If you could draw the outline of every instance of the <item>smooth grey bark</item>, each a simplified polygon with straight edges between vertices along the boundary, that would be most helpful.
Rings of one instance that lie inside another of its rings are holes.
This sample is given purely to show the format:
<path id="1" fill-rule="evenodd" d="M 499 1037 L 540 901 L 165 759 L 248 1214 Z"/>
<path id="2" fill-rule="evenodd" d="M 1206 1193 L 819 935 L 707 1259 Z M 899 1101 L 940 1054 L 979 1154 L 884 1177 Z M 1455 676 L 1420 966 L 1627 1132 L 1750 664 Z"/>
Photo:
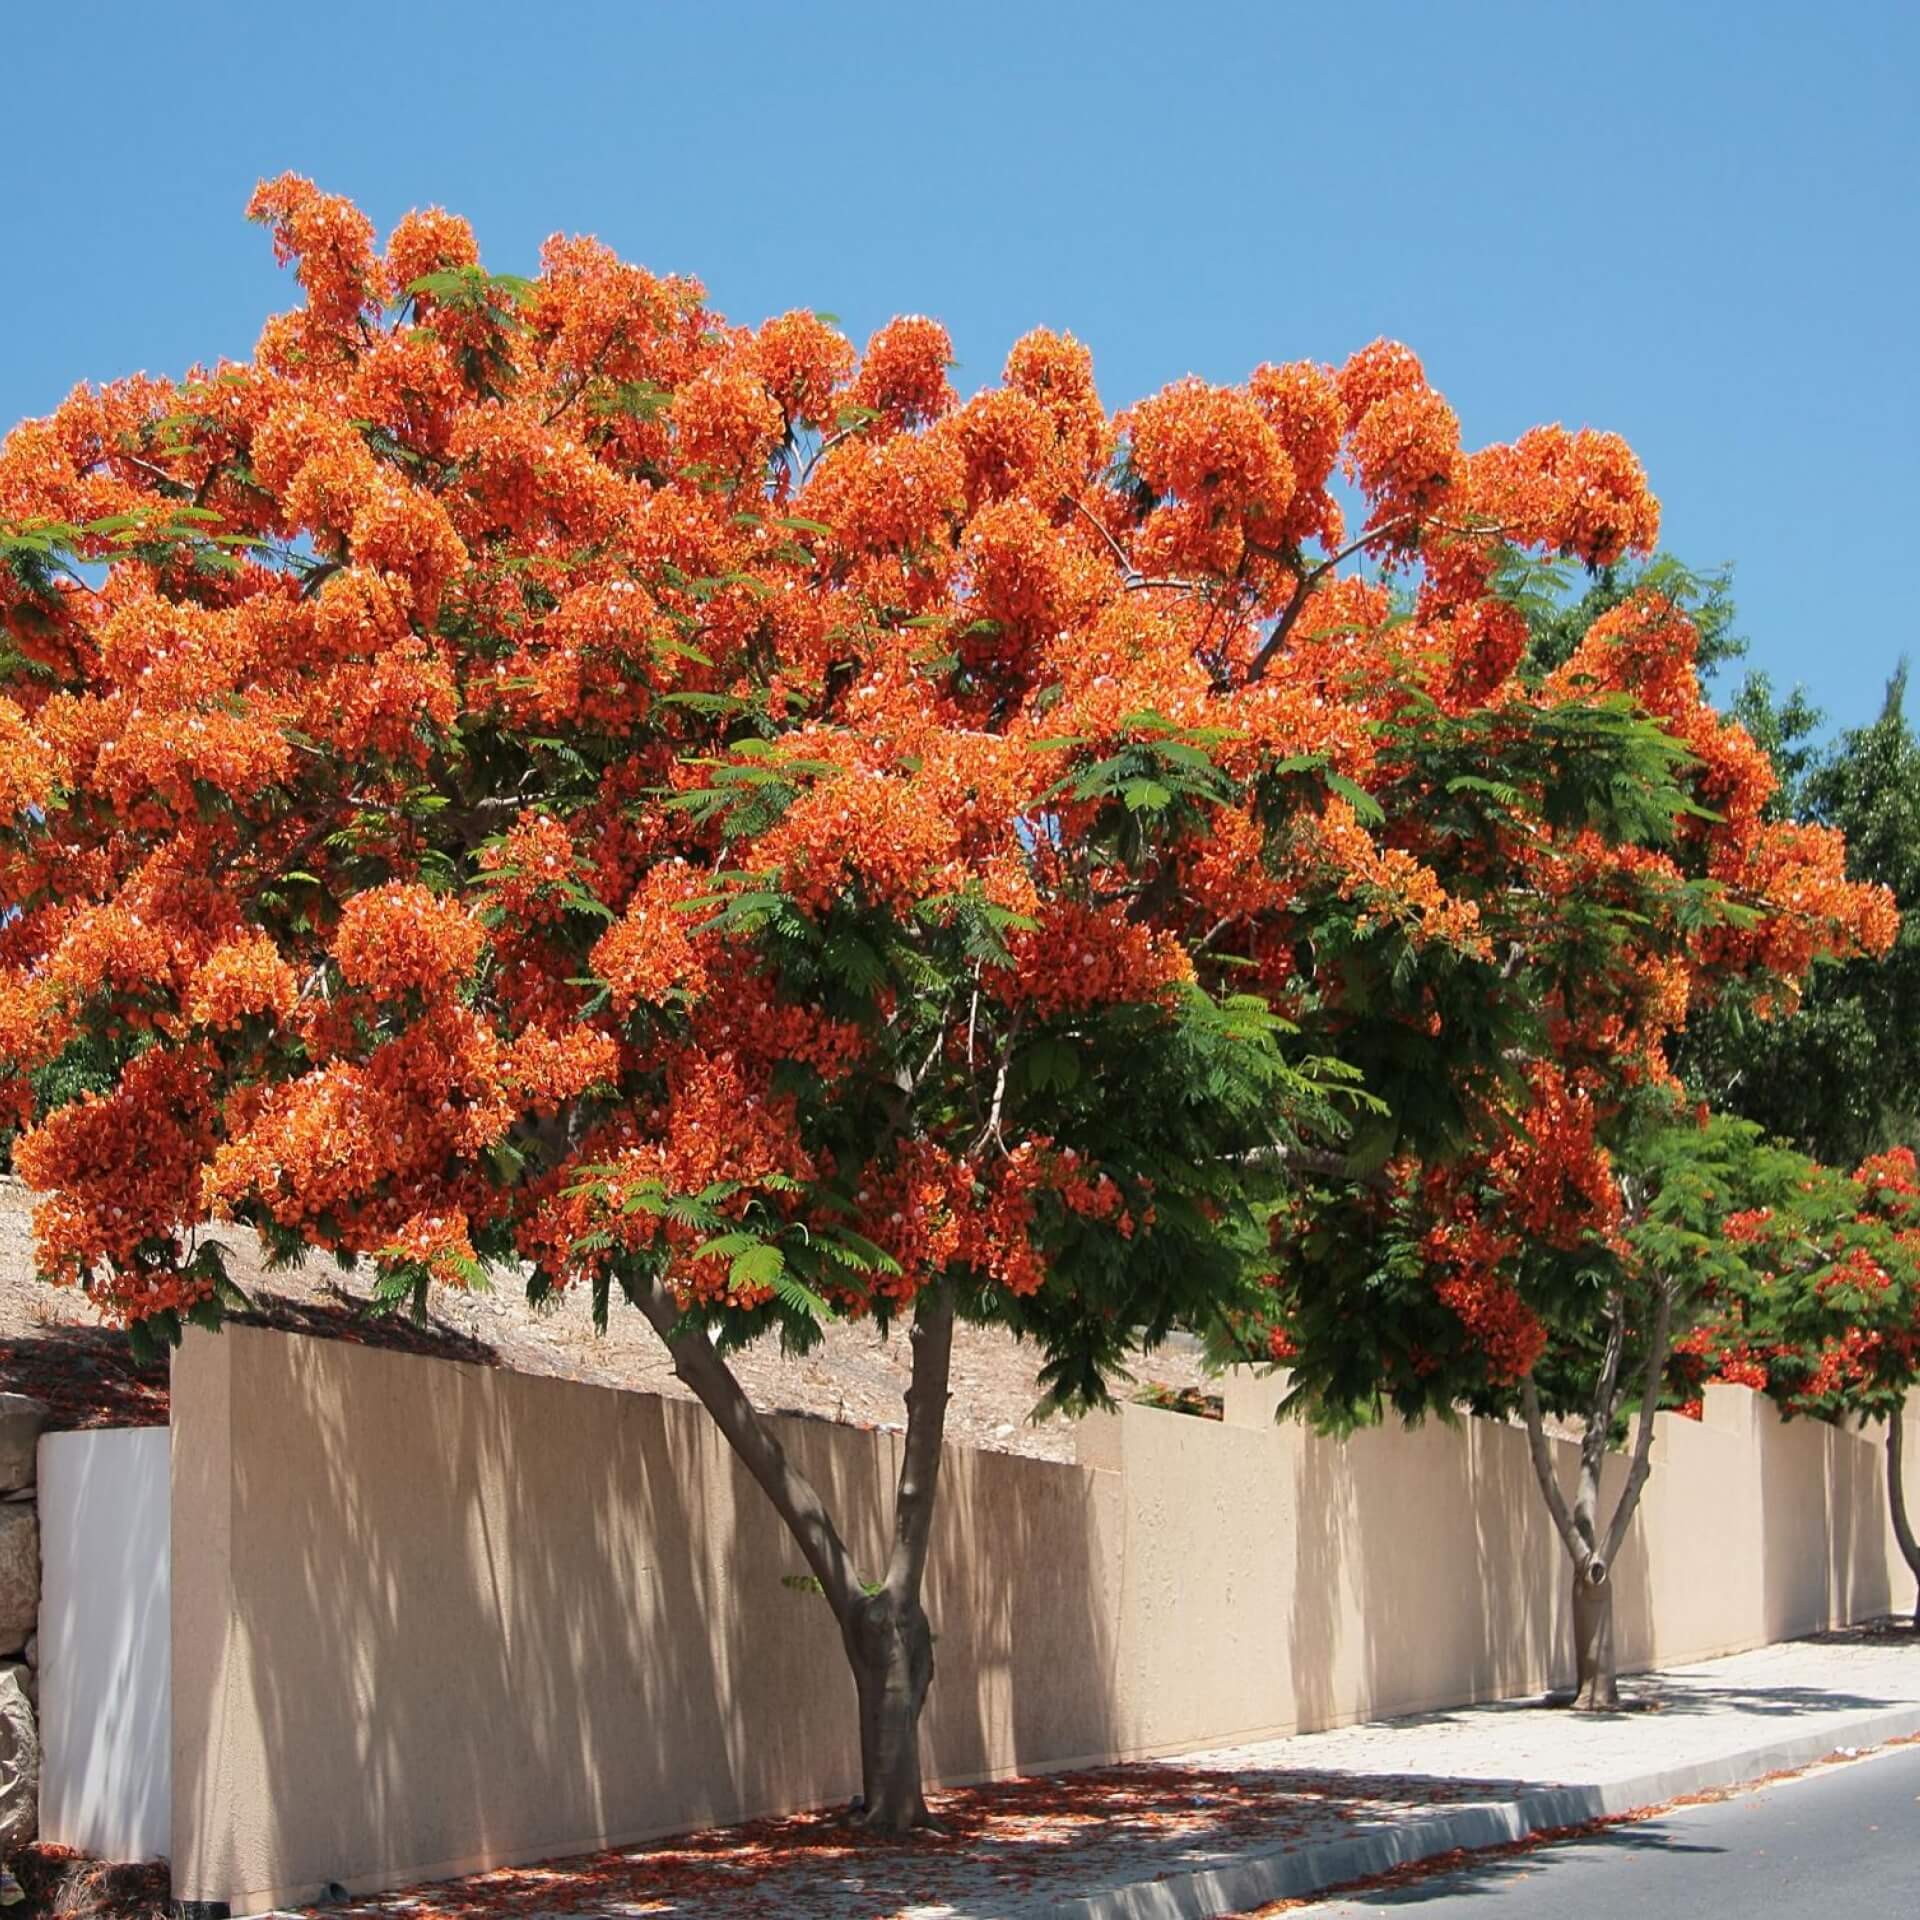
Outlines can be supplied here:
<path id="1" fill-rule="evenodd" d="M 834 1613 L 856 1685 L 862 1772 L 861 1822 L 875 1830 L 898 1834 L 931 1824 L 922 1786 L 918 1723 L 933 1673 L 933 1634 L 920 1600 L 935 1506 L 949 1388 L 954 1315 L 951 1290 L 942 1282 L 920 1292 L 911 1336 L 912 1376 L 906 1395 L 907 1424 L 894 1509 L 894 1540 L 884 1580 L 868 1589 L 815 1487 L 787 1456 L 770 1424 L 753 1407 L 720 1353 L 698 1327 L 681 1331 L 681 1315 L 667 1289 L 654 1280 L 639 1303 L 670 1351 L 676 1374 L 695 1394 L 787 1526 Z"/>
<path id="2" fill-rule="evenodd" d="M 1889 1416 L 1887 1436 L 1887 1480 L 1892 1521 L 1899 1548 L 1916 1583 L 1920 1586 L 1920 1542 L 1916 1539 L 1907 1506 L 1904 1482 L 1904 1409 L 1897 1409 Z M 1915 1629 L 1920 1631 L 1920 1593 L 1917 1593 L 1914 1620 Z"/>
<path id="3" fill-rule="evenodd" d="M 1572 1618 L 1576 1668 L 1574 1706 L 1585 1711 L 1615 1711 L 1619 1706 L 1611 1573 L 1650 1474 L 1656 1412 L 1671 1342 L 1672 1289 L 1664 1285 L 1657 1290 L 1642 1379 L 1639 1416 L 1626 1480 L 1603 1530 L 1599 1514 L 1600 1488 L 1609 1437 L 1621 1403 L 1619 1372 L 1626 1336 L 1626 1303 L 1618 1293 L 1610 1300 L 1608 1339 L 1585 1414 L 1575 1489 L 1570 1502 L 1555 1472 L 1537 1389 L 1530 1378 L 1522 1384 L 1522 1409 L 1536 1478 L 1572 1567 Z"/>
<path id="4" fill-rule="evenodd" d="M 1594 1583 L 1576 1574 L 1572 1582 L 1572 1616 L 1576 1669 L 1575 1709 L 1586 1711 L 1614 1711 L 1619 1706 L 1614 1638 L 1614 1587 L 1610 1578 Z"/>
<path id="5" fill-rule="evenodd" d="M 934 1672 L 933 1635 L 920 1599 L 937 1491 L 949 1390 L 954 1313 L 950 1289 L 943 1282 L 921 1293 L 911 1334 L 912 1374 L 905 1398 L 908 1417 L 895 1503 L 895 1536 L 886 1577 L 878 1591 L 866 1594 L 841 1622 L 843 1639 L 855 1674 L 860 1701 L 863 1822 L 880 1831 L 897 1833 L 932 1825 L 923 1794 L 919 1741 L 920 1716 Z"/>

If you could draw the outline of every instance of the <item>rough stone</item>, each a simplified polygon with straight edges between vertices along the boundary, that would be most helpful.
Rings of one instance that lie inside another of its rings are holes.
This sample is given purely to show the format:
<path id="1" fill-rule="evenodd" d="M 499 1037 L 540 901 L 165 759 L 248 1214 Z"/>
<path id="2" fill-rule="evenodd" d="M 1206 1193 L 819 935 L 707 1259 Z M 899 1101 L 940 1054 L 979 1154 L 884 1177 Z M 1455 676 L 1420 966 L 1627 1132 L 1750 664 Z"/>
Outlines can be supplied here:
<path id="1" fill-rule="evenodd" d="M 35 1714 L 12 1667 L 0 1671 L 0 1857 L 33 1840 L 37 1834 L 40 1749 Z"/>
<path id="2" fill-rule="evenodd" d="M 23 1693 L 37 1713 L 38 1708 L 37 1685 L 37 1675 L 34 1669 L 24 1662 L 7 1661 L 0 1663 L 0 1673 L 11 1674 L 17 1681 Z"/>
<path id="3" fill-rule="evenodd" d="M 51 1411 L 46 1403 L 26 1395 L 0 1391 L 0 1493 L 8 1493 L 31 1486 L 35 1483 L 37 1442 Z"/>
<path id="4" fill-rule="evenodd" d="M 0 1657 L 15 1657 L 24 1650 L 27 1640 L 37 1632 L 40 1583 L 39 1533 L 35 1506 L 0 1507 Z"/>

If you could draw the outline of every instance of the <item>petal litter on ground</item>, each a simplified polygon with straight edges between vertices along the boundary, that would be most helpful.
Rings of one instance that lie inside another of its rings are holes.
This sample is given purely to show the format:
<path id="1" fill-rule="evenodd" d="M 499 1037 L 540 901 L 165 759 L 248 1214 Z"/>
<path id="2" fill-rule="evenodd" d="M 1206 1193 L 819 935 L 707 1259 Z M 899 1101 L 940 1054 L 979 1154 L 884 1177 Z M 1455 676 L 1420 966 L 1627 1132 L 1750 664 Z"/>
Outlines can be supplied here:
<path id="1" fill-rule="evenodd" d="M 1620 1778 L 1762 1743 L 1786 1723 L 1809 1734 L 1844 1725 L 1865 1709 L 1920 1699 L 1920 1668 L 1912 1635 L 1826 1635 L 1630 1682 L 1637 1699 L 1663 1711 L 1580 1717 L 1521 1701 L 1443 1711 L 1128 1765 L 985 1784 L 930 1796 L 945 1833 L 881 1843 L 851 1827 L 841 1809 L 769 1819 L 358 1900 L 325 1909 L 344 1920 L 550 1920 L 551 1916 L 755 1920 L 1039 1920 L 1062 1901 L 1113 1886 L 1199 1872 L 1257 1852 L 1302 1848 L 1408 1822 L 1466 1803 L 1508 1799 L 1539 1786 Z"/>

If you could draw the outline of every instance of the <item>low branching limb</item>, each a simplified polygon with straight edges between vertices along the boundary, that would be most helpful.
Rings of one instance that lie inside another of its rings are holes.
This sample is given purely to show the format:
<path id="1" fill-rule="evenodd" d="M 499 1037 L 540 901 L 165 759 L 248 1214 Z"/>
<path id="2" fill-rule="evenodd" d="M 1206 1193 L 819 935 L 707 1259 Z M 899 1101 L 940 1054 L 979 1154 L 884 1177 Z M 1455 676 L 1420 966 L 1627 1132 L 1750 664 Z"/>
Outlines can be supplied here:
<path id="1" fill-rule="evenodd" d="M 735 1453 L 770 1500 L 808 1563 L 837 1619 L 844 1621 L 863 1595 L 856 1568 L 815 1487 L 792 1463 L 765 1418 L 754 1408 L 726 1362 L 700 1327 L 681 1328 L 682 1313 L 659 1278 L 649 1277 L 638 1297 L 642 1310 L 671 1353 L 675 1373 L 703 1404 Z"/>
<path id="2" fill-rule="evenodd" d="M 1608 1529 L 1605 1546 L 1605 1560 L 1611 1565 L 1625 1536 L 1651 1470 L 1651 1454 L 1661 1391 L 1670 1349 L 1673 1302 L 1673 1285 L 1663 1281 L 1657 1287 L 1653 1324 L 1649 1332 L 1636 1437 L 1628 1475 Z"/>
<path id="3" fill-rule="evenodd" d="M 1907 1506 L 1904 1482 L 1904 1409 L 1895 1409 L 1889 1417 L 1887 1439 L 1887 1471 L 1891 1517 L 1897 1543 L 1910 1571 L 1920 1581 L 1920 1541 L 1917 1541 Z"/>
<path id="4" fill-rule="evenodd" d="M 1536 1386 L 1530 1378 L 1522 1383 L 1521 1403 L 1533 1468 L 1557 1531 L 1577 1570 L 1585 1576 L 1593 1559 L 1591 1544 L 1581 1538 L 1572 1513 L 1555 1472 L 1550 1443 L 1545 1432 L 1542 1410 Z"/>
<path id="5" fill-rule="evenodd" d="M 954 1314 L 951 1286 L 943 1280 L 919 1292 L 911 1335 L 912 1373 L 905 1399 L 908 1418 L 895 1504 L 895 1537 L 887 1574 L 888 1596 L 895 1605 L 903 1607 L 918 1600 L 928 1554 L 948 1403 Z"/>
<path id="6" fill-rule="evenodd" d="M 1625 1303 L 1622 1293 L 1616 1288 L 1608 1298 L 1608 1331 L 1601 1364 L 1590 1403 L 1582 1445 L 1582 1472 L 1598 1482 L 1618 1406 L 1618 1375 L 1625 1344 Z"/>

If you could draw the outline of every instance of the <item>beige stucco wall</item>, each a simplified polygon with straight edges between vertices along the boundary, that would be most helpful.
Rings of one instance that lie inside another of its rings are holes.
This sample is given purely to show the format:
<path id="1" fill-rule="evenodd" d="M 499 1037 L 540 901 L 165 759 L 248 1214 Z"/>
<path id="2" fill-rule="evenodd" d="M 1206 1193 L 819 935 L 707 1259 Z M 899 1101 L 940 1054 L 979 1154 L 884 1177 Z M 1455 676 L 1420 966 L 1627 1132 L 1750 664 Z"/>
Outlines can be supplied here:
<path id="1" fill-rule="evenodd" d="M 231 1901 L 236 1914 L 315 1895 L 331 1880 L 361 1890 L 851 1796 L 857 1782 L 852 1690 L 824 1602 L 781 1585 L 802 1563 L 702 1412 L 688 1404 L 241 1328 L 190 1337 L 175 1363 L 173 1451 L 173 1853 L 175 1897 Z M 1271 1423 L 1271 1384 L 1235 1379 L 1225 1425 L 1133 1408 L 1084 1426 L 1078 1467 L 954 1450 L 947 1457 L 927 1600 L 940 1638 L 925 1731 L 931 1771 L 948 1780 L 1180 1748 L 1535 1688 L 1563 1676 L 1564 1577 L 1518 1431 L 1477 1422 L 1327 1442 Z M 1702 1656 L 1884 1608 L 1903 1589 L 1872 1441 L 1777 1419 L 1748 1393 L 1713 1389 L 1703 1424 L 1663 1418 L 1642 1526 L 1618 1573 L 1627 1664 Z M 782 1435 L 877 1571 L 898 1437 L 789 1419 Z"/>

